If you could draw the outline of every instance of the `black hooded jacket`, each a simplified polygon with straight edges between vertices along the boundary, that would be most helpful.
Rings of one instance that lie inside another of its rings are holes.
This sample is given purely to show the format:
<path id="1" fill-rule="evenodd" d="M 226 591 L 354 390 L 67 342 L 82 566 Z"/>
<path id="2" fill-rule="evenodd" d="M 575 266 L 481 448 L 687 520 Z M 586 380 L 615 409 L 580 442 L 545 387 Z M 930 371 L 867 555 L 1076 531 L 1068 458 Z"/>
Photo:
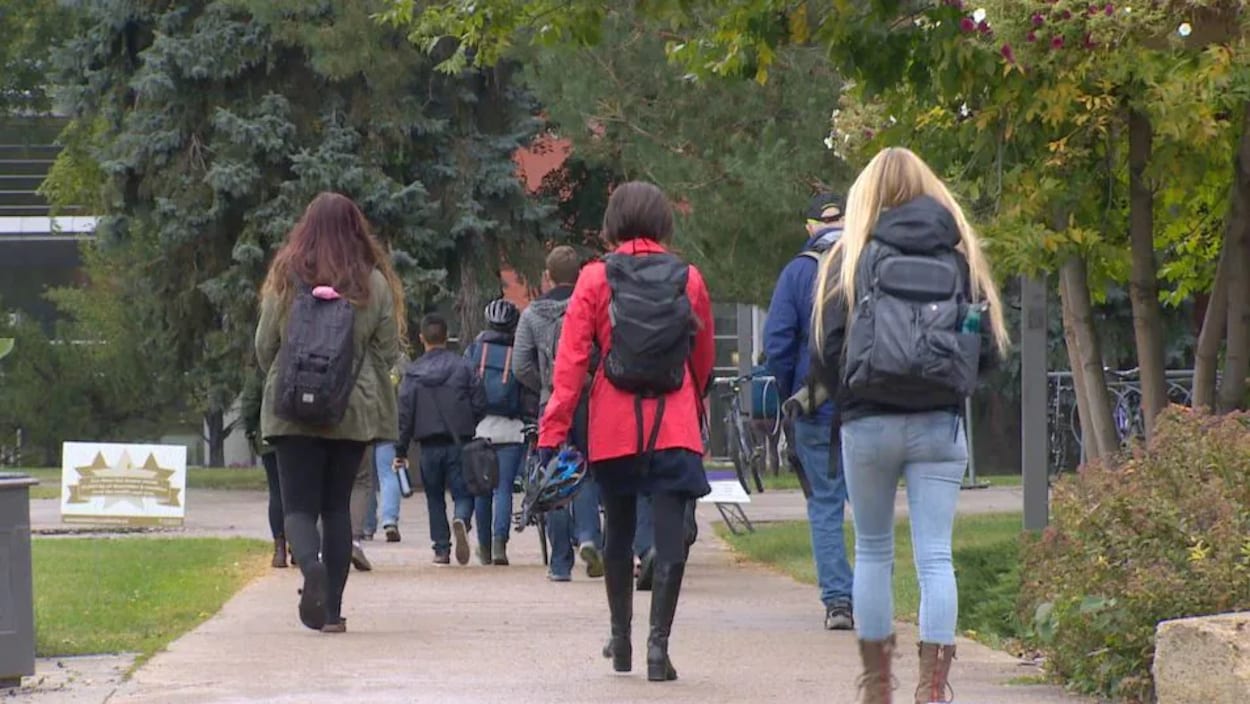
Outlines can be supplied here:
<path id="1" fill-rule="evenodd" d="M 872 274 L 880 260 L 895 253 L 916 256 L 930 256 L 950 259 L 959 267 L 966 300 L 971 298 L 969 270 L 965 256 L 954 248 L 961 242 L 958 227 L 953 215 L 932 197 L 922 196 L 900 206 L 882 212 L 861 255 L 857 268 L 855 292 L 856 300 L 863 300 L 872 286 Z M 842 385 L 847 313 L 845 302 L 836 297 L 825 305 L 823 311 L 823 352 L 811 350 L 815 377 L 832 392 L 841 422 L 874 415 L 918 412 L 914 406 L 893 406 L 858 398 Z M 993 346 L 988 340 L 988 326 L 983 326 L 981 370 L 993 364 Z M 938 405 L 928 410 L 963 410 L 945 405 Z"/>
<path id="2" fill-rule="evenodd" d="M 397 457 L 406 458 L 409 443 L 415 440 L 426 444 L 451 444 L 456 438 L 465 443 L 474 437 L 477 425 L 485 415 L 485 396 L 475 370 L 466 359 L 446 349 L 441 348 L 428 351 L 407 368 L 400 386 L 399 407 L 399 441 L 396 446 Z"/>

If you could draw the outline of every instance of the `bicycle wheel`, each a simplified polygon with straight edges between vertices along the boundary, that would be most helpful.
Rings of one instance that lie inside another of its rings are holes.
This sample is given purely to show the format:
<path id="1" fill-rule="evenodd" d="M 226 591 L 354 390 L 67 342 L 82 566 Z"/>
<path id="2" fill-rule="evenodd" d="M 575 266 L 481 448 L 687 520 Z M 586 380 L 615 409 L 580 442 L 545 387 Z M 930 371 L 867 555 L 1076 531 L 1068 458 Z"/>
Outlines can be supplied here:
<path id="1" fill-rule="evenodd" d="M 546 520 L 545 515 L 540 515 L 537 520 L 537 530 L 539 537 L 541 558 L 544 566 L 549 566 L 549 550 L 546 532 Z"/>
<path id="2" fill-rule="evenodd" d="M 762 479 L 762 468 L 765 464 L 766 460 L 762 448 L 758 445 L 752 450 L 750 466 L 752 477 L 758 493 L 765 493 L 765 488 Z"/>
<path id="3" fill-rule="evenodd" d="M 748 495 L 751 491 L 748 478 L 748 458 L 744 457 L 742 451 L 742 444 L 737 423 L 733 422 L 733 418 L 730 418 L 728 424 L 728 434 L 727 439 L 730 456 L 733 463 L 737 479 Z"/>

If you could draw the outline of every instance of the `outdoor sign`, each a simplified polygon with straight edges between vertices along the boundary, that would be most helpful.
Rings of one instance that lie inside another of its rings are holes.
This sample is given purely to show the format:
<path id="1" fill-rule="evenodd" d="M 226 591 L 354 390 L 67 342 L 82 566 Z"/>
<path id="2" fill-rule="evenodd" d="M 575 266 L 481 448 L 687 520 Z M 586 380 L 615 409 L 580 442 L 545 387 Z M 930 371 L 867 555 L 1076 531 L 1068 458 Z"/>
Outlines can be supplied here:
<path id="1" fill-rule="evenodd" d="M 186 446 L 66 442 L 63 446 L 61 513 L 63 522 L 142 526 L 181 526 L 185 515 Z"/>
<path id="2" fill-rule="evenodd" d="M 736 477 L 733 472 L 724 472 L 708 471 L 708 476 L 711 493 L 699 499 L 700 502 L 718 504 L 741 504 L 750 503 L 750 497 Z"/>

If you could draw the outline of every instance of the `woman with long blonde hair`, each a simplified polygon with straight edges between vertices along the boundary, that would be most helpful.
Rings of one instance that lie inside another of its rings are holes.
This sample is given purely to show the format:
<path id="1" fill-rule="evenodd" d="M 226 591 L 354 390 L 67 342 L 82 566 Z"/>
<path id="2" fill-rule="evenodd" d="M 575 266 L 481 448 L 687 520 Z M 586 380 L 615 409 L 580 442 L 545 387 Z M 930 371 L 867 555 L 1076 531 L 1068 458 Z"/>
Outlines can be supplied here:
<path id="1" fill-rule="evenodd" d="M 849 194 L 844 235 L 820 266 L 812 325 L 813 358 L 818 380 L 832 391 L 838 408 L 843 461 L 856 534 L 856 560 L 853 591 L 854 614 L 864 671 L 859 683 L 861 704 L 890 704 L 892 696 L 891 662 L 895 647 L 891 582 L 894 556 L 894 497 L 900 478 L 905 478 L 916 566 L 921 588 L 919 681 L 914 700 L 917 704 L 952 701 L 948 677 L 955 650 L 957 592 L 951 556 L 951 533 L 968 454 L 961 417 L 963 401 L 975 386 L 977 374 L 1009 347 L 1000 297 L 977 236 L 954 196 L 918 156 L 903 147 L 880 151 L 858 177 Z"/>

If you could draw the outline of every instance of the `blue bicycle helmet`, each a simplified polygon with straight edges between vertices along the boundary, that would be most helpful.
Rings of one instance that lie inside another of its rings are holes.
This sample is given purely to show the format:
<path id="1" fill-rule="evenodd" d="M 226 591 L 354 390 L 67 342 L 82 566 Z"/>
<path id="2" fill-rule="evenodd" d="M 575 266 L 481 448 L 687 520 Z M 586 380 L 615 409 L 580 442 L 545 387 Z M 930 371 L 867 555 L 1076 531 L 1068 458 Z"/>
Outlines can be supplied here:
<path id="1" fill-rule="evenodd" d="M 575 496 L 586 473 L 586 463 L 584 457 L 576 448 L 565 446 L 544 466 L 535 466 L 527 479 L 525 494 L 523 501 L 523 513 L 526 517 L 559 509 L 569 504 Z"/>

